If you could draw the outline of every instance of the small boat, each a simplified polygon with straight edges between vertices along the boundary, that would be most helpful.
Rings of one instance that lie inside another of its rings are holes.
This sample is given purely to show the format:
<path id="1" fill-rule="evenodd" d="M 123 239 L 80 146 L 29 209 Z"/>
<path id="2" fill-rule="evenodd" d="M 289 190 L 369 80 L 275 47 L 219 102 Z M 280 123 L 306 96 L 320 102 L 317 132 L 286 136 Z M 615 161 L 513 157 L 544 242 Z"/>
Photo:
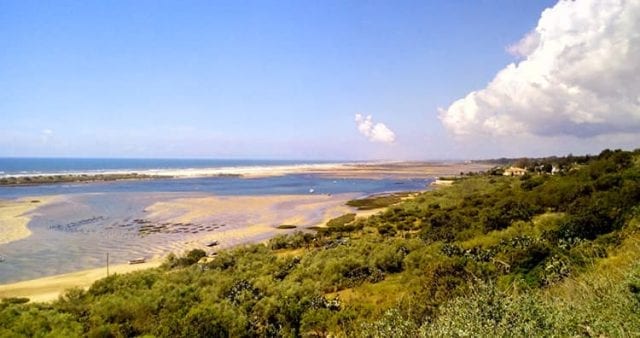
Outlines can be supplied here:
<path id="1" fill-rule="evenodd" d="M 145 258 L 137 258 L 135 259 L 129 260 L 128 263 L 132 265 L 135 264 L 139 264 L 147 262 Z"/>
<path id="2" fill-rule="evenodd" d="M 5 261 L 5 257 L 0 255 L 0 262 L 4 262 Z"/>
<path id="3" fill-rule="evenodd" d="M 313 194 L 315 191 L 315 189 L 311 188 L 310 190 L 309 188 L 309 193 Z"/>
<path id="4" fill-rule="evenodd" d="M 219 243 L 216 239 L 216 241 L 208 242 L 210 243 L 206 244 L 207 247 L 211 247 L 219 245 Z"/>

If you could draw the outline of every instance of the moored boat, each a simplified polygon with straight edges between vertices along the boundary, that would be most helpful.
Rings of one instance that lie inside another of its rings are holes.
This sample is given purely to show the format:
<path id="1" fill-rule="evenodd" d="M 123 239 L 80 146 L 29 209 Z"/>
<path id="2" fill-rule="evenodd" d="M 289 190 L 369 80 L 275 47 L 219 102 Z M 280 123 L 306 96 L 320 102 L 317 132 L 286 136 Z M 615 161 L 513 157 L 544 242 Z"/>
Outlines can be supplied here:
<path id="1" fill-rule="evenodd" d="M 139 264 L 147 262 L 145 258 L 137 258 L 135 259 L 129 260 L 128 263 L 131 264 Z"/>

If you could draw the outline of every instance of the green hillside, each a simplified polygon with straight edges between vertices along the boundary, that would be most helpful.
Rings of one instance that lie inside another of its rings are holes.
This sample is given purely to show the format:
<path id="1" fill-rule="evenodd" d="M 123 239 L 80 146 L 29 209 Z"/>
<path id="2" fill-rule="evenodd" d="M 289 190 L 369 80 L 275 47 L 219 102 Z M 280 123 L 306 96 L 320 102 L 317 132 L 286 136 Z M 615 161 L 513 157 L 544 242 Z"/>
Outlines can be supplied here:
<path id="1" fill-rule="evenodd" d="M 0 337 L 43 336 L 61 337 L 76 336 L 103 337 L 142 336 L 172 337 L 325 336 L 397 337 L 434 336 L 635 336 L 640 334 L 640 156 L 640 152 L 604 151 L 598 156 L 563 159 L 542 159 L 530 165 L 549 168 L 562 160 L 562 169 L 556 176 L 533 170 L 522 178 L 483 174 L 467 176 L 446 187 L 394 202 L 385 212 L 366 218 L 354 218 L 352 213 L 341 217 L 316 232 L 279 236 L 265 245 L 253 245 L 222 251 L 208 263 L 198 263 L 205 253 L 196 249 L 180 257 L 169 257 L 161 268 L 108 277 L 95 283 L 88 291 L 72 290 L 52 304 L 26 304 L 24 299 L 4 299 L 0 305 Z M 363 201 L 350 204 L 367 209 Z"/>

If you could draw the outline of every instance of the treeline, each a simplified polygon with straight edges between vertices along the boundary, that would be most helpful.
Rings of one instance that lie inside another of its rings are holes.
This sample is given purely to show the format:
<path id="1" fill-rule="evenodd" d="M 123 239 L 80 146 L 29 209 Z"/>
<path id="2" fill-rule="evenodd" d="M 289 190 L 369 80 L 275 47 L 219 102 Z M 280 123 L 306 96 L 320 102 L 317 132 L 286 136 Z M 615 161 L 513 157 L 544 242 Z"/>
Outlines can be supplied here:
<path id="1" fill-rule="evenodd" d="M 640 152 L 605 151 L 562 175 L 527 175 L 520 178 L 485 175 L 478 175 L 457 180 L 452 186 L 424 193 L 391 206 L 384 212 L 364 219 L 348 214 L 335 219 L 316 233 L 298 233 L 273 238 L 268 244 L 252 245 L 220 252 L 217 256 L 204 261 L 205 251 L 195 250 L 180 257 L 170 256 L 161 268 L 114 276 L 99 281 L 87 290 L 72 290 L 53 304 L 24 304 L 20 298 L 0 302 L 0 336 L 123 336 L 194 337 L 311 336 L 402 337 L 431 336 L 622 336 L 640 333 L 640 190 Z"/>
<path id="2" fill-rule="evenodd" d="M 622 152 L 619 150 L 614 151 L 606 149 L 599 155 L 580 155 L 576 156 L 571 154 L 562 157 L 556 156 L 552 156 L 537 158 L 530 158 L 526 157 L 518 158 L 500 158 L 487 160 L 475 161 L 474 162 L 498 165 L 498 168 L 511 166 L 526 169 L 530 172 L 542 172 L 551 173 L 553 167 L 565 172 L 573 167 L 585 164 L 591 161 L 592 159 L 601 157 L 603 154 L 607 153 Z"/>
<path id="3" fill-rule="evenodd" d="M 13 176 L 0 178 L 0 186 L 15 185 L 31 185 L 42 184 L 65 183 L 94 182 L 105 181 L 128 180 L 148 179 L 171 178 L 170 176 L 152 175 L 133 173 L 127 173 L 125 174 L 76 174 L 54 175 L 19 176 Z"/>

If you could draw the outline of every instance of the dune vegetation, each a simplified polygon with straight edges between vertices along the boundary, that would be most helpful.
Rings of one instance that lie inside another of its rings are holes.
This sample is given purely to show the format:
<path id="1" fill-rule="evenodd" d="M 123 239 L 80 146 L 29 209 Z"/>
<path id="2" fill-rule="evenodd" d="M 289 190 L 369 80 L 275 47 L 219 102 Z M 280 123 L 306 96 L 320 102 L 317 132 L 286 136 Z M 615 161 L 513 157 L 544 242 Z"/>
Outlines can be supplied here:
<path id="1" fill-rule="evenodd" d="M 559 165 L 541 159 L 528 161 L 532 169 L 521 178 L 486 174 L 467 175 L 448 186 L 397 202 L 380 213 L 363 219 L 351 214 L 338 218 L 320 231 L 277 236 L 267 244 L 248 245 L 219 252 L 215 257 L 203 259 L 207 252 L 196 249 L 179 257 L 171 255 L 160 268 L 102 278 L 87 290 L 73 289 L 51 304 L 27 303 L 28 299 L 4 299 L 0 305 L 0 336 L 85 336 L 94 337 L 147 336 L 169 337 L 326 336 L 384 337 L 519 336 L 634 336 L 640 333 L 640 151 L 604 151 L 598 156 L 571 157 L 554 176 L 534 169 Z"/>
<path id="2" fill-rule="evenodd" d="M 124 173 L 120 174 L 71 174 L 49 175 L 19 176 L 0 177 L 0 186 L 34 185 L 44 184 L 65 183 L 83 183 L 109 181 L 132 180 L 156 179 L 171 178 L 171 176 L 161 175 L 153 175 L 133 173 Z"/>

